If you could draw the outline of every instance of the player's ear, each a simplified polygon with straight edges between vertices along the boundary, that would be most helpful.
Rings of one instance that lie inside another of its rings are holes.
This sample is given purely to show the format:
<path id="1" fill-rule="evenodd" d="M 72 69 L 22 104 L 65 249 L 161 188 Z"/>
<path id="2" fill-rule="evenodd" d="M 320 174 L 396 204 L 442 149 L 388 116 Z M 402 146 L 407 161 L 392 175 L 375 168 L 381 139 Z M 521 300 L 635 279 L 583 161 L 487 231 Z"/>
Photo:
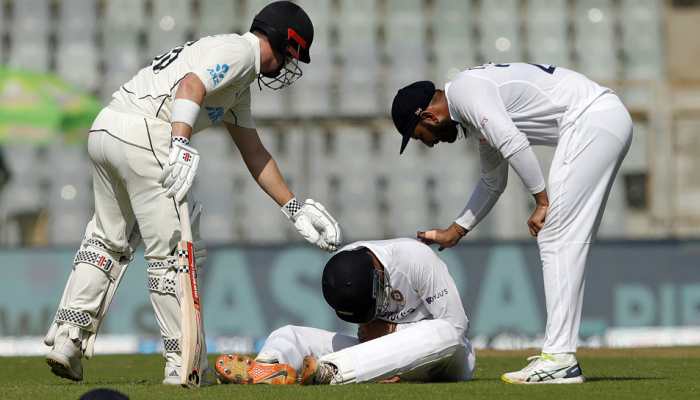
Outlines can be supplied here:
<path id="1" fill-rule="evenodd" d="M 425 110 L 420 113 L 420 115 L 421 121 L 429 125 L 436 125 L 439 121 L 439 120 L 436 114 L 429 110 Z"/>

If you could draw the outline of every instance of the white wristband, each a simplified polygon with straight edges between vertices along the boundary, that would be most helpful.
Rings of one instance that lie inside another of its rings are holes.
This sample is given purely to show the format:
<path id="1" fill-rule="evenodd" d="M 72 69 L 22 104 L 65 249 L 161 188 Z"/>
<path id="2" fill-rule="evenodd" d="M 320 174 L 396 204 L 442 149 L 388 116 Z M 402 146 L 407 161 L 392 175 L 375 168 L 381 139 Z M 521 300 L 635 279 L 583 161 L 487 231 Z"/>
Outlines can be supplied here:
<path id="1" fill-rule="evenodd" d="M 180 98 L 174 99 L 172 111 L 171 123 L 179 122 L 184 123 L 192 127 L 193 127 L 198 116 L 200 109 L 200 105 L 188 99 Z"/>

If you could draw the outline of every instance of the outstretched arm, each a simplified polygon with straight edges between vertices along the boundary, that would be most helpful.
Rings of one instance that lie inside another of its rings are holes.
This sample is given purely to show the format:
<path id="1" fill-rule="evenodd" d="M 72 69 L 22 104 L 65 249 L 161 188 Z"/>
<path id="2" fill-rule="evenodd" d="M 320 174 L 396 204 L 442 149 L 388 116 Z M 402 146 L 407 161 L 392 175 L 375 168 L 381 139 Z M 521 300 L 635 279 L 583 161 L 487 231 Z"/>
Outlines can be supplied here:
<path id="1" fill-rule="evenodd" d="M 339 225 L 320 203 L 308 199 L 302 203 L 297 200 L 287 185 L 275 161 L 261 142 L 256 130 L 251 128 L 245 128 L 225 122 L 226 127 L 238 148 L 249 171 L 258 184 L 275 202 L 282 207 L 282 211 L 290 220 L 301 235 L 308 241 L 327 251 L 335 251 L 340 244 L 342 239 Z"/>
<path id="2" fill-rule="evenodd" d="M 240 152 L 245 163 L 249 171 L 260 187 L 281 207 L 291 200 L 294 196 L 283 177 L 276 162 L 264 146 L 260 139 L 256 129 L 239 127 L 229 123 L 224 124 Z"/>

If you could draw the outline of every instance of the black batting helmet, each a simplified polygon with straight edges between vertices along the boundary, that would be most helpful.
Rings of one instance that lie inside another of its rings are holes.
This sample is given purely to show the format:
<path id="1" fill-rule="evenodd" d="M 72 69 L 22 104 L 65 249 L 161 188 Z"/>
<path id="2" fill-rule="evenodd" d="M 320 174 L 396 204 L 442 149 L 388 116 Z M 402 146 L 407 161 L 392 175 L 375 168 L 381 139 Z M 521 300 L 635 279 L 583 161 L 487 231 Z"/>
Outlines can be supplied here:
<path id="1" fill-rule="evenodd" d="M 371 256 L 366 248 L 362 247 L 357 249 L 339 252 L 328 261 L 324 269 L 322 277 L 322 289 L 325 300 L 335 311 L 338 317 L 345 321 L 355 323 L 365 323 L 373 320 L 384 304 L 386 283 L 384 273 L 374 268 Z"/>
<path id="2" fill-rule="evenodd" d="M 304 63 L 310 63 L 310 48 L 313 40 L 314 32 L 313 25 L 309 17 L 301 7 L 289 1 L 277 1 L 267 5 L 255 16 L 250 29 L 251 32 L 259 31 L 266 35 L 274 50 L 284 55 L 288 55 Z"/>

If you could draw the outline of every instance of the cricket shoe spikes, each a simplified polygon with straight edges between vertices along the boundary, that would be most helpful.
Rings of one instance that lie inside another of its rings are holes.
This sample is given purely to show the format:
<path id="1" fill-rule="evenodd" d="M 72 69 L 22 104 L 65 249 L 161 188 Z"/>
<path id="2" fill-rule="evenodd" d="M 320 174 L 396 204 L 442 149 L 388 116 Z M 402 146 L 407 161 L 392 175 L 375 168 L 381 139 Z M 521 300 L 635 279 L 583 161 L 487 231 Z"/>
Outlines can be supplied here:
<path id="1" fill-rule="evenodd" d="M 337 372 L 337 367 L 330 363 L 318 361 L 314 356 L 306 356 L 303 360 L 302 376 L 300 382 L 303 385 L 320 385 L 331 384 L 336 376 Z"/>
<path id="2" fill-rule="evenodd" d="M 292 384 L 296 383 L 297 374 L 295 370 L 287 364 L 273 363 L 266 363 L 255 360 L 249 357 L 233 354 L 225 354 L 218 357 L 215 362 L 216 375 L 221 383 L 244 384 L 270 384 L 277 385 Z"/>
<path id="3" fill-rule="evenodd" d="M 574 355 L 566 353 L 558 354 L 549 354 L 543 353 L 537 356 L 532 356 L 527 359 L 530 363 L 524 368 L 518 371 L 510 372 L 506 373 L 501 376 L 501 381 L 512 384 L 566 384 L 583 383 L 585 380 L 580 367 Z"/>

